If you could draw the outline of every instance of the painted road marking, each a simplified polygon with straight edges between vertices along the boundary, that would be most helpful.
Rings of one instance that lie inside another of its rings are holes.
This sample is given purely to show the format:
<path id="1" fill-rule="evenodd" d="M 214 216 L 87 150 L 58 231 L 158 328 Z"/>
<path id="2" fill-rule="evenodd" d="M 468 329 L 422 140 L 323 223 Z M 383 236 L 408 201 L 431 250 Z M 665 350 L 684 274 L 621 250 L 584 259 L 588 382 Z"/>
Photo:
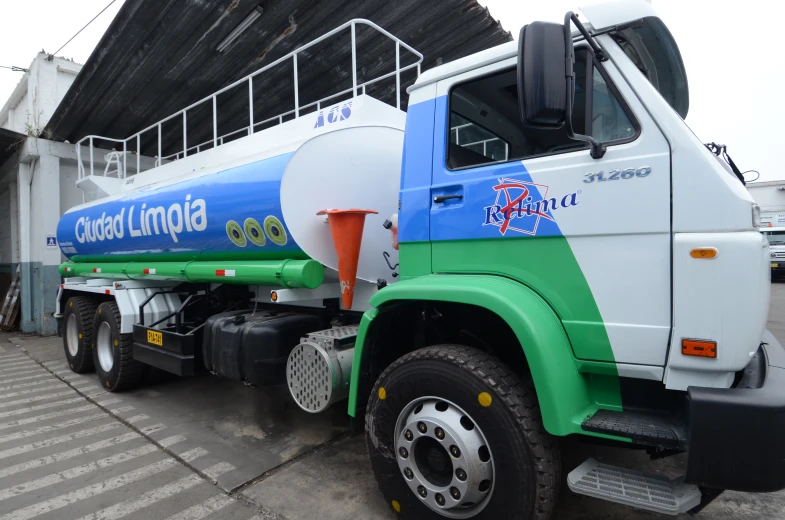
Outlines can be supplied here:
<path id="1" fill-rule="evenodd" d="M 18 400 L 0 403 L 0 408 L 3 408 L 16 405 L 23 404 L 60 397 L 68 395 L 74 395 L 74 390 L 69 388 L 65 391 L 41 396 L 30 397 Z"/>
<path id="2" fill-rule="evenodd" d="M 20 472 L 69 459 L 108 447 L 117 445 L 137 438 L 141 438 L 141 436 L 135 432 L 130 432 L 119 436 L 87 445 L 63 452 L 18 464 L 7 468 L 0 469 L 0 479 Z"/>
<path id="3" fill-rule="evenodd" d="M 0 364 L 2 368 L 1 372 L 5 372 L 10 371 L 14 369 L 18 369 L 21 365 L 22 367 L 26 366 L 35 367 L 40 366 L 33 361 L 28 359 L 29 360 L 22 360 L 11 363 Z"/>
<path id="4" fill-rule="evenodd" d="M 91 473 L 100 469 L 104 469 L 129 460 L 157 451 L 157 446 L 150 444 L 141 447 L 116 454 L 106 458 L 33 480 L 4 489 L 0 491 L 0 501 L 10 498 L 32 491 L 40 489 Z"/>
<path id="5" fill-rule="evenodd" d="M 24 359 L 30 359 L 28 356 L 22 353 L 6 353 L 8 354 L 1 355 L 0 358 L 0 363 L 1 363 L 6 360 L 17 358 Z"/>
<path id="6" fill-rule="evenodd" d="M 187 462 L 191 462 L 196 459 L 209 453 L 201 447 L 196 448 L 192 449 L 180 454 L 180 458 Z"/>
<path id="7" fill-rule="evenodd" d="M 204 482 L 198 475 L 190 475 L 176 481 L 153 490 L 147 492 L 143 494 L 97 512 L 82 517 L 77 520 L 117 520 L 125 517 L 164 499 L 168 498 Z M 217 469 L 214 471 L 221 471 Z"/>
<path id="8" fill-rule="evenodd" d="M 55 390 L 62 388 L 69 388 L 62 383 L 53 381 L 45 381 L 49 384 L 52 384 L 52 386 L 35 388 L 17 391 L 4 394 L 0 394 L 0 399 L 3 399 L 15 397 L 22 395 L 28 395 L 28 394 L 46 391 Z"/>
<path id="9" fill-rule="evenodd" d="M 171 457 L 126 473 L 82 488 L 29 506 L 0 516 L 0 520 L 25 520 L 57 510 L 78 502 L 153 476 L 177 465 L 177 461 Z"/>
<path id="10" fill-rule="evenodd" d="M 51 377 L 51 374 L 47 373 L 43 373 L 35 375 L 18 378 L 14 378 L 0 381 L 0 384 L 5 384 L 12 383 L 45 377 Z"/>
<path id="11" fill-rule="evenodd" d="M 26 388 L 31 387 L 37 385 L 46 384 L 50 384 L 53 380 L 42 380 L 40 381 L 36 381 L 25 383 L 0 387 L 0 391 L 11 390 L 22 388 Z"/>
<path id="12" fill-rule="evenodd" d="M 40 367 L 32 367 L 30 368 L 19 368 L 11 369 L 7 371 L 0 371 L 0 377 L 9 377 L 29 374 L 35 372 L 41 372 Z M 46 372 L 46 375 L 50 375 L 49 372 Z"/>
<path id="13" fill-rule="evenodd" d="M 96 419 L 107 417 L 106 413 L 103 412 L 73 419 L 52 425 L 39 427 L 35 429 L 27 430 L 3 436 L 0 436 L 0 444 L 6 442 L 10 441 L 42 434 L 51 431 L 69 427 Z"/>
<path id="14" fill-rule="evenodd" d="M 221 462 L 204 470 L 203 473 L 215 481 L 220 475 L 230 472 L 236 468 L 232 465 L 225 462 Z"/>
<path id="15" fill-rule="evenodd" d="M 157 424 L 145 427 L 140 429 L 141 432 L 147 435 L 148 435 L 164 429 L 167 427 L 164 425 L 159 423 Z"/>
<path id="16" fill-rule="evenodd" d="M 111 414 L 118 414 L 134 410 L 134 406 L 125 406 L 123 407 L 122 407 L 110 410 Z"/>
<path id="17" fill-rule="evenodd" d="M 164 447 L 167 448 L 172 445 L 181 442 L 185 441 L 185 437 L 181 435 L 175 435 L 162 440 L 158 443 Z"/>
<path id="18" fill-rule="evenodd" d="M 74 398 L 70 399 L 37 405 L 30 407 L 21 408 L 0 413 L 0 418 L 28 413 L 34 411 L 47 409 L 77 402 L 85 402 L 83 397 L 79 396 Z"/>
<path id="19" fill-rule="evenodd" d="M 73 433 L 21 446 L 0 451 L 0 459 L 9 457 L 35 450 L 48 447 L 99 433 L 102 433 L 123 426 L 118 422 L 112 422 L 112 423 L 96 427 L 78 431 Z"/>
<path id="20" fill-rule="evenodd" d="M 209 499 L 202 503 L 191 507 L 176 514 L 168 518 L 167 520 L 199 520 L 213 513 L 222 509 L 236 501 L 225 495 L 218 495 L 210 499 Z"/>
<path id="21" fill-rule="evenodd" d="M 149 419 L 149 416 L 143 414 L 139 414 L 131 417 L 125 420 L 127 422 L 130 424 L 144 420 Z"/>
<path id="22" fill-rule="evenodd" d="M 32 423 L 81 412 L 91 410 L 97 409 L 96 405 L 91 404 L 83 406 L 33 417 L 15 420 L 7 423 L 0 424 L 0 430 Z M 120 399 L 105 401 L 104 405 L 114 404 L 115 403 L 120 402 Z"/>

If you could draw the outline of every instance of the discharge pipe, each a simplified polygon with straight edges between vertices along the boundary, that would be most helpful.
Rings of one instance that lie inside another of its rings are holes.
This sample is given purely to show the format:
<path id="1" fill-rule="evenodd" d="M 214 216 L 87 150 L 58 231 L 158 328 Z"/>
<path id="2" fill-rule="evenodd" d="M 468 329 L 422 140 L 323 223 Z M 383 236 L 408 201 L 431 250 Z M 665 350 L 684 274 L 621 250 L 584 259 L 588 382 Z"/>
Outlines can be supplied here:
<path id="1" fill-rule="evenodd" d="M 249 261 L 202 261 L 180 262 L 81 263 L 65 262 L 58 269 L 63 278 L 76 277 L 83 277 L 128 280 L 157 280 L 199 283 L 217 283 L 263 285 L 274 285 L 286 288 L 306 288 L 311 289 L 319 287 L 324 279 L 324 267 L 316 260 L 289 260 Z"/>

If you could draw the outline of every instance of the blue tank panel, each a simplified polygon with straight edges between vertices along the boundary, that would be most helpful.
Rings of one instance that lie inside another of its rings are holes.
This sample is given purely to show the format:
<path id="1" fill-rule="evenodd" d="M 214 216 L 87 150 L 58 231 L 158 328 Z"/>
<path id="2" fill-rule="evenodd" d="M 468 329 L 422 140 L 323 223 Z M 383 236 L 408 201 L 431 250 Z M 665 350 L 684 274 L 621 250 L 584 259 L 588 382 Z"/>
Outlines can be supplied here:
<path id="1" fill-rule="evenodd" d="M 301 258 L 305 256 L 292 238 L 283 220 L 279 195 L 281 179 L 292 152 L 158 188 L 154 186 L 143 187 L 120 198 L 66 213 L 59 222 L 57 232 L 58 242 L 64 255 L 77 261 L 121 261 L 142 258 L 161 260 Z"/>

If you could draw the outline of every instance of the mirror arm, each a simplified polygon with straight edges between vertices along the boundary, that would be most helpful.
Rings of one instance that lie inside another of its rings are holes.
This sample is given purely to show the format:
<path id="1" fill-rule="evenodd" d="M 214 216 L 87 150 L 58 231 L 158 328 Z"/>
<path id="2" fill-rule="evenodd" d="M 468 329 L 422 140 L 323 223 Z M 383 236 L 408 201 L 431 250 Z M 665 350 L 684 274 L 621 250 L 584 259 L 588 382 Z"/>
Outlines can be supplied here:
<path id="1" fill-rule="evenodd" d="M 567 84 L 567 93 L 565 121 L 568 138 L 575 140 L 587 142 L 591 144 L 591 152 L 590 154 L 593 159 L 599 159 L 603 157 L 606 151 L 606 147 L 601 143 L 589 135 L 578 134 L 574 133 L 571 119 L 573 107 L 573 99 L 575 87 L 574 82 L 574 52 L 565 57 L 565 73 Z M 576 15 L 572 12 L 568 12 L 564 18 L 565 47 L 568 51 L 572 49 L 572 38 L 570 29 L 570 21 L 574 22 L 579 29 L 584 35 L 594 50 L 596 43 L 590 37 L 583 26 L 578 20 Z M 598 46 L 596 51 L 602 52 Z"/>
<path id="2" fill-rule="evenodd" d="M 594 54 L 598 61 L 603 62 L 608 60 L 607 56 L 594 39 L 582 23 L 574 12 L 571 11 L 566 13 L 564 21 L 565 27 L 569 28 L 570 21 L 575 25 L 586 41 L 590 46 Z M 569 32 L 571 39 L 571 32 Z"/>

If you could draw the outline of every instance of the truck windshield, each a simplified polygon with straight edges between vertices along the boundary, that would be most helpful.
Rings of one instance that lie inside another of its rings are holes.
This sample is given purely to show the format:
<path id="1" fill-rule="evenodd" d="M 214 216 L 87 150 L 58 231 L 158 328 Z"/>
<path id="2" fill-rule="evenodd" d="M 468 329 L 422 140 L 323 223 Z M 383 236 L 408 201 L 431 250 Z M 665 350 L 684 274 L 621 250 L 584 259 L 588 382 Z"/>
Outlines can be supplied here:
<path id="1" fill-rule="evenodd" d="M 647 77 L 650 82 L 670 105 L 683 119 L 687 116 L 689 105 L 689 96 L 686 72 L 679 50 L 671 34 L 665 25 L 659 18 L 650 17 L 641 19 L 637 24 L 611 34 L 614 39 L 640 71 Z"/>
<path id="2" fill-rule="evenodd" d="M 577 150 L 586 147 L 584 142 L 570 139 L 564 129 L 546 130 L 524 126 L 520 120 L 516 70 L 512 68 L 456 85 L 450 93 L 450 116 L 448 165 L 451 170 L 491 163 Z M 620 99 L 611 82 L 585 49 L 577 48 L 576 52 L 575 71 L 575 91 L 572 121 L 575 132 L 591 135 L 603 143 L 617 143 L 633 139 L 637 132 L 637 126 L 629 111 Z"/>

